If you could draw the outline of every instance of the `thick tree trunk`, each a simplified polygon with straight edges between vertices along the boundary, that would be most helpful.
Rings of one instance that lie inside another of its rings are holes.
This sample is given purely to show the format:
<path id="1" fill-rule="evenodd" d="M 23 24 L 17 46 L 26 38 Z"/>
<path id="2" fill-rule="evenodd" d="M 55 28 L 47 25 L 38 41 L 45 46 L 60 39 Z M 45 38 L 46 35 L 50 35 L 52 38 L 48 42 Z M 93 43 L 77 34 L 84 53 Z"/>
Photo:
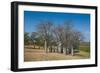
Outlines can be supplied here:
<path id="1" fill-rule="evenodd" d="M 64 48 L 63 54 L 64 53 L 66 56 L 68 53 L 68 48 Z"/>
<path id="2" fill-rule="evenodd" d="M 52 46 L 50 46 L 49 51 L 50 52 L 52 52 Z"/>
<path id="3" fill-rule="evenodd" d="M 74 56 L 74 49 L 72 45 L 71 48 L 71 55 Z"/>
<path id="4" fill-rule="evenodd" d="M 63 46 L 60 42 L 58 45 L 58 47 L 59 53 L 63 53 Z"/>
<path id="5" fill-rule="evenodd" d="M 63 53 L 63 45 L 61 43 L 61 53 Z"/>
<path id="6" fill-rule="evenodd" d="M 46 54 L 48 52 L 47 49 L 47 41 L 45 41 L 44 46 Z"/>
<path id="7" fill-rule="evenodd" d="M 51 45 L 51 52 L 53 52 L 53 49 Z"/>
<path id="8" fill-rule="evenodd" d="M 63 52 L 66 56 L 66 49 L 65 47 Z"/>
<path id="9" fill-rule="evenodd" d="M 59 50 L 57 45 L 57 53 L 59 53 Z"/>

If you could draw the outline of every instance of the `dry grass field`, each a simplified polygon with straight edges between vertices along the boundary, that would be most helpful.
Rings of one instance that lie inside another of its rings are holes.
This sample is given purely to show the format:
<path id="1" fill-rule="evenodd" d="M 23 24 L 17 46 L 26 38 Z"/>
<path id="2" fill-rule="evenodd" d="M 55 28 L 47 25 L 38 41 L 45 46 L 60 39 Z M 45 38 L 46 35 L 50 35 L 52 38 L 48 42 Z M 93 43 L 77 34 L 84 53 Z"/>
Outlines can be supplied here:
<path id="1" fill-rule="evenodd" d="M 46 61 L 50 60 L 48 61 L 53 60 L 67 60 L 80 59 L 86 59 L 90 57 L 89 53 L 84 51 L 80 51 L 79 53 L 75 53 L 75 55 L 74 56 L 70 55 L 67 55 L 59 53 L 45 53 L 45 50 L 43 48 L 39 49 L 37 45 L 35 48 L 31 48 L 33 47 L 32 45 L 30 49 L 27 45 L 27 47 L 25 47 L 24 54 L 24 60 L 25 62 L 32 61 Z"/>

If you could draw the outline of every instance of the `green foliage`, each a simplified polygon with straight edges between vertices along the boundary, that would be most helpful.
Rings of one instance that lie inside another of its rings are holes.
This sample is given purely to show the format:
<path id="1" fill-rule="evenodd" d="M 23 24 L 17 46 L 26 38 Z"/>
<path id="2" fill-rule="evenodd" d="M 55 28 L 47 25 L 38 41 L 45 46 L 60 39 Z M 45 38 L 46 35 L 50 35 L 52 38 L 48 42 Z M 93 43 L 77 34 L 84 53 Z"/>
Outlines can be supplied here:
<path id="1" fill-rule="evenodd" d="M 29 35 L 29 33 L 25 32 L 24 35 L 24 44 L 27 45 L 29 44 L 29 38 L 30 40 Z"/>
<path id="2" fill-rule="evenodd" d="M 30 38 L 30 39 L 33 45 L 36 41 L 37 32 L 36 34 L 36 32 L 32 32 Z"/>

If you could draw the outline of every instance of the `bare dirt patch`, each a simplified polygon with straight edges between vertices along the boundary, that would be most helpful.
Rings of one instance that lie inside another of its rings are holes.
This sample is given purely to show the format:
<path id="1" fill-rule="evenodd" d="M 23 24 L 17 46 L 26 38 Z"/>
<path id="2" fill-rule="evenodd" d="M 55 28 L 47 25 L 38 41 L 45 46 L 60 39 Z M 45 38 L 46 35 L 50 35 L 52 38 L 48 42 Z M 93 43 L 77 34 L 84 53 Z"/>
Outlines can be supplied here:
<path id="1" fill-rule="evenodd" d="M 36 48 L 35 49 L 31 48 L 32 49 L 26 48 L 25 47 L 24 54 L 24 61 L 44 61 L 57 60 L 67 60 L 80 59 L 86 59 L 90 57 L 89 53 L 82 51 L 78 52 L 80 53 L 75 53 L 75 55 L 73 56 L 69 54 L 70 55 L 67 55 L 59 53 L 45 53 L 45 50 L 44 49 L 40 49 Z"/>

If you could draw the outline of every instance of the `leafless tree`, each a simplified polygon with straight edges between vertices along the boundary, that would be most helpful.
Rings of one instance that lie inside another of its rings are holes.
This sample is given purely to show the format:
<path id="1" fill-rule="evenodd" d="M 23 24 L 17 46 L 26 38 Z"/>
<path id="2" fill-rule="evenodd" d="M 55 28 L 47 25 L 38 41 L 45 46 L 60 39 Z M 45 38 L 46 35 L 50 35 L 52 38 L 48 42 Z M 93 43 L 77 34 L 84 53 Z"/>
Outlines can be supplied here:
<path id="1" fill-rule="evenodd" d="M 70 54 L 74 55 L 75 48 L 77 48 L 78 50 L 80 42 L 82 38 L 82 36 L 81 32 L 78 31 L 73 28 L 75 27 L 71 24 L 73 24 L 72 21 L 66 21 L 64 24 L 57 26 L 58 25 L 54 26 L 52 22 L 48 21 L 43 21 L 45 22 L 40 22 L 37 26 L 38 33 L 42 38 L 44 41 L 43 40 L 44 44 L 44 47 L 47 54 L 48 50 L 50 52 L 56 52 L 54 51 L 61 53 Z M 55 49 L 56 48 L 58 49 Z"/>
<path id="2" fill-rule="evenodd" d="M 63 53 L 63 38 L 64 40 L 63 34 L 64 30 L 62 26 L 58 26 L 54 27 L 53 31 L 56 42 L 58 46 L 57 45 L 58 49 L 58 52 Z"/>
<path id="3" fill-rule="evenodd" d="M 40 22 L 37 26 L 38 32 L 42 37 L 44 41 L 44 47 L 47 54 L 48 51 L 48 44 L 50 37 L 52 33 L 51 32 L 53 23 L 49 21 L 42 21 L 44 22 Z"/>
<path id="4" fill-rule="evenodd" d="M 82 39 L 82 35 L 81 32 L 78 31 L 73 28 L 74 26 L 73 27 L 72 22 L 66 22 L 64 25 L 64 36 L 65 34 L 64 42 L 64 46 L 67 47 L 63 50 L 65 50 L 65 54 L 69 53 L 68 54 L 70 53 L 70 54 L 74 55 L 75 48 L 78 48 L 79 46 L 80 40 Z"/>

